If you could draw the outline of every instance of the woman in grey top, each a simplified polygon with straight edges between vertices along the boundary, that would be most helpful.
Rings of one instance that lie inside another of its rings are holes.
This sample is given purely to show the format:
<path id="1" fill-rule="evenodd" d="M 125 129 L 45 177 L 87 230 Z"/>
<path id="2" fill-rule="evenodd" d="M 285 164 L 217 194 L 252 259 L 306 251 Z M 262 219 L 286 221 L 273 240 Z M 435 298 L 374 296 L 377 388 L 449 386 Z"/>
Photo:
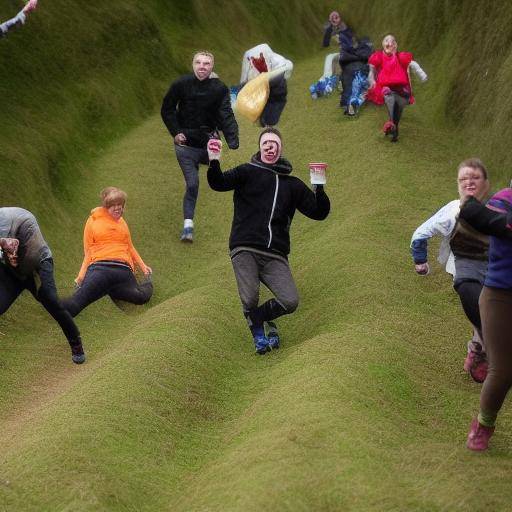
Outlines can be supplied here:
<path id="1" fill-rule="evenodd" d="M 29 290 L 33 295 L 59 324 L 69 343 L 71 348 L 73 363 L 80 364 L 86 360 L 79 331 L 72 317 L 63 307 L 58 297 L 54 277 L 52 254 L 41 232 L 36 219 L 32 213 L 22 208 L 12 207 L 2 207 L 0 211 L 0 315 L 6 312 L 23 290 Z"/>

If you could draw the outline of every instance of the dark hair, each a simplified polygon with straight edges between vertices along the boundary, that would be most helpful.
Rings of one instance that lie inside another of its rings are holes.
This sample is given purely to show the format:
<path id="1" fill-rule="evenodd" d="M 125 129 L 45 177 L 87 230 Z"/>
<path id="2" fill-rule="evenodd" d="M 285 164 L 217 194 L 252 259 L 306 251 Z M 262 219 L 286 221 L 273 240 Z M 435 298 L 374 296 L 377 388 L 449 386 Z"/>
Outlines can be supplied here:
<path id="1" fill-rule="evenodd" d="M 483 175 L 486 180 L 488 179 L 488 173 L 486 168 L 482 161 L 478 158 L 474 157 L 472 157 L 461 162 L 458 167 L 457 171 L 464 167 L 468 167 L 473 169 L 477 169 L 481 171 Z"/>
<path id="2" fill-rule="evenodd" d="M 276 128 L 270 126 L 265 128 L 260 132 L 258 144 L 261 140 L 262 136 L 266 133 L 272 133 L 276 135 L 282 140 L 282 136 L 279 130 Z"/>

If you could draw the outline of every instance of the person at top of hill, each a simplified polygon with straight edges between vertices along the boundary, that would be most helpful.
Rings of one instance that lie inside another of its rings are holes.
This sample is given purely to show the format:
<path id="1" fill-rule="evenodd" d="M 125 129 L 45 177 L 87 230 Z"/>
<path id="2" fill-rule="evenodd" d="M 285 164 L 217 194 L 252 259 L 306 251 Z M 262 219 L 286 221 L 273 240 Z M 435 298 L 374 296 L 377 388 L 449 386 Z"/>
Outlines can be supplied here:
<path id="1" fill-rule="evenodd" d="M 344 31 L 348 28 L 346 24 L 341 18 L 340 13 L 336 11 L 333 11 L 329 14 L 328 21 L 325 23 L 324 28 L 322 44 L 323 47 L 329 47 L 331 43 L 331 40 L 338 41 L 338 37 L 340 32 Z"/>
<path id="2" fill-rule="evenodd" d="M 339 63 L 342 70 L 341 78 L 343 87 L 340 100 L 340 106 L 344 108 L 344 113 L 351 116 L 355 115 L 359 107 L 363 104 L 365 92 L 368 86 L 368 81 L 367 79 L 369 71 L 368 60 L 373 51 L 373 45 L 368 37 L 357 38 L 351 34 L 351 38 L 346 36 L 344 31 L 339 37 L 340 45 Z"/>
<path id="3" fill-rule="evenodd" d="M 238 126 L 231 106 L 230 93 L 225 84 L 213 73 L 214 57 L 212 53 L 205 51 L 195 53 L 192 62 L 193 73 L 182 76 L 173 82 L 163 100 L 161 111 L 161 117 L 173 139 L 176 156 L 184 177 L 186 186 L 183 201 L 183 212 L 184 222 L 180 240 L 184 242 L 192 242 L 194 238 L 194 215 L 199 189 L 199 164 L 208 164 L 206 145 L 209 138 L 217 134 L 218 129 L 222 131 L 229 147 L 236 150 L 239 146 Z"/>
<path id="4" fill-rule="evenodd" d="M 79 331 L 71 316 L 64 308 L 58 297 L 54 276 L 54 265 L 51 251 L 42 234 L 36 219 L 32 213 L 22 208 L 14 207 L 1 207 L 0 212 L 0 315 L 6 312 L 23 290 L 29 290 L 34 297 L 58 323 L 67 339 L 71 348 L 72 361 L 78 365 L 85 361 L 85 356 Z"/>
<path id="5" fill-rule="evenodd" d="M 39 0 L 29 0 L 24 7 L 15 17 L 8 20 L 0 24 L 0 38 L 4 37 L 12 28 L 18 27 L 24 24 L 26 20 L 27 15 L 32 11 L 36 9 Z"/>
<path id="6" fill-rule="evenodd" d="M 122 301 L 140 305 L 149 302 L 154 289 L 151 280 L 152 269 L 146 265 L 133 245 L 128 225 L 123 218 L 127 196 L 125 192 L 115 187 L 108 187 L 101 191 L 101 206 L 93 209 L 85 225 L 83 240 L 84 244 L 84 258 L 78 275 L 75 281 L 77 289 L 73 295 L 63 301 L 65 307 L 73 317 L 79 314 L 85 307 L 108 294 L 115 301 Z M 136 267 L 140 268 L 144 275 L 144 279 L 139 283 L 134 274 Z"/>
<path id="7" fill-rule="evenodd" d="M 486 205 L 478 201 L 476 197 L 469 197 L 461 208 L 460 217 L 474 228 L 490 236 L 489 259 L 488 269 L 483 288 L 479 301 L 483 332 L 489 361 L 489 371 L 480 394 L 480 409 L 477 417 L 472 420 L 467 439 L 467 447 L 472 450 L 481 451 L 488 449 L 489 440 L 494 432 L 497 417 L 507 394 L 512 386 L 512 330 L 509 325 L 512 314 L 512 188 L 506 188 L 493 195 Z"/>
<path id="8" fill-rule="evenodd" d="M 413 104 L 414 100 L 410 78 L 410 70 L 414 71 L 423 83 L 427 79 L 427 75 L 413 58 L 412 52 L 398 52 L 398 46 L 395 37 L 389 33 L 382 41 L 383 50 L 376 51 L 370 57 L 368 61 L 370 68 L 368 79 L 369 85 L 367 99 L 379 105 L 386 104 L 389 117 L 383 127 L 384 134 L 391 136 L 391 142 L 398 142 L 399 125 L 404 107 L 409 104 Z"/>
<path id="9" fill-rule="evenodd" d="M 473 338 L 468 344 L 467 354 L 464 363 L 464 370 L 468 372 L 476 382 L 482 382 L 486 379 L 488 365 L 478 303 L 487 270 L 488 248 L 488 237 L 471 228 L 464 220 L 458 218 L 461 200 L 467 197 L 474 197 L 481 200 L 488 194 L 489 188 L 488 173 L 482 161 L 476 158 L 471 158 L 459 163 L 457 175 L 459 198 L 448 203 L 415 230 L 411 242 L 411 251 L 417 273 L 426 276 L 429 272 L 427 245 L 429 239 L 436 235 L 443 236 L 440 248 L 439 261 L 453 277 L 454 288 L 458 294 L 464 311 L 473 328 Z"/>
<path id="10" fill-rule="evenodd" d="M 259 75 L 260 73 L 273 71 L 278 69 L 283 71 L 279 75 L 272 78 L 269 83 L 270 88 L 269 95 L 267 102 L 260 117 L 260 122 L 261 126 L 273 126 L 277 125 L 287 100 L 287 81 L 291 76 L 293 68 L 293 63 L 289 60 L 273 51 L 268 44 L 264 43 L 256 46 L 246 51 L 243 57 L 240 84 L 243 87 L 246 83 Z"/>
<path id="11" fill-rule="evenodd" d="M 244 314 L 247 320 L 257 353 L 263 354 L 272 349 L 278 349 L 280 342 L 277 328 L 273 320 L 281 316 L 292 313 L 298 307 L 299 299 L 288 261 L 290 249 L 290 227 L 296 210 L 311 219 L 322 220 L 329 215 L 330 203 L 322 185 L 316 185 L 313 192 L 298 178 L 291 175 L 292 167 L 289 161 L 282 157 L 282 136 L 276 128 L 265 128 L 259 136 L 259 150 L 250 161 L 225 172 L 220 168 L 221 143 L 212 139 L 208 145 L 210 164 L 207 174 L 209 186 L 217 192 L 233 191 L 234 212 L 229 243 L 230 253 Z M 259 305 L 260 282 L 265 285 L 275 297 Z"/>

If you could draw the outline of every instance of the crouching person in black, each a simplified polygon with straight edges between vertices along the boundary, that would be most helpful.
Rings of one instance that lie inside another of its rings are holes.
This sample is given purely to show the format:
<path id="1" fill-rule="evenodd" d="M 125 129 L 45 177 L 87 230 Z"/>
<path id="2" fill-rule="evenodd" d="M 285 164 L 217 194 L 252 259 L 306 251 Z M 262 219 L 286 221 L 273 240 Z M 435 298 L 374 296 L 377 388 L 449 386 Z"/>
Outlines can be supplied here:
<path id="1" fill-rule="evenodd" d="M 221 152 L 221 140 L 211 139 L 208 144 L 208 154 L 210 163 L 207 175 L 209 186 L 216 191 L 233 191 L 234 213 L 229 245 L 231 258 L 245 317 L 249 325 L 257 353 L 262 354 L 279 347 L 279 336 L 273 320 L 283 315 L 292 313 L 298 307 L 299 299 L 287 258 L 290 250 L 289 230 L 296 209 L 308 217 L 317 220 L 324 220 L 330 212 L 330 202 L 321 184 L 317 185 L 315 191 L 310 190 L 299 178 L 290 175 L 292 170 L 291 164 L 281 156 L 282 144 L 280 132 L 274 128 L 267 128 L 260 133 L 259 150 L 250 161 L 225 172 L 221 171 L 219 160 Z M 258 306 L 260 282 L 264 284 L 276 297 Z"/>
<path id="2" fill-rule="evenodd" d="M 6 312 L 23 290 L 27 289 L 43 306 L 58 323 L 70 344 L 73 362 L 79 364 L 85 362 L 85 357 L 79 331 L 71 316 L 63 307 L 58 297 L 54 277 L 54 268 L 52 254 L 41 232 L 36 219 L 32 213 L 24 209 L 15 207 L 2 207 L 0 211 L 0 315 Z"/>

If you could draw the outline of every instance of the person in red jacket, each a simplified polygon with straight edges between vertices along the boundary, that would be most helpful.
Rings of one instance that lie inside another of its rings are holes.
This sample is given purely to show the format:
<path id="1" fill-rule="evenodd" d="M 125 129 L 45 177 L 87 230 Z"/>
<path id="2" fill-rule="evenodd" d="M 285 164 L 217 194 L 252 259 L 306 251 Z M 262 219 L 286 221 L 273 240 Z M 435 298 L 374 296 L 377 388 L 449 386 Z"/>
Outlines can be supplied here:
<path id="1" fill-rule="evenodd" d="M 65 307 L 73 317 L 77 315 L 88 305 L 108 294 L 114 301 L 119 300 L 136 304 L 143 304 L 149 301 L 153 292 L 153 286 L 151 280 L 152 269 L 146 265 L 133 245 L 129 229 L 122 216 L 124 211 L 127 194 L 123 191 L 114 187 L 108 187 L 101 192 L 102 206 L 93 209 L 86 223 L 84 231 L 84 259 L 79 273 L 75 281 L 77 288 L 73 296 L 63 301 Z M 134 272 L 138 266 L 146 277 L 140 284 L 137 280 Z"/>
<path id="2" fill-rule="evenodd" d="M 405 106 L 414 103 L 410 78 L 410 70 L 413 70 L 422 81 L 427 81 L 427 75 L 413 59 L 412 52 L 399 52 L 396 40 L 393 35 L 387 35 L 382 42 L 383 50 L 376 51 L 370 57 L 368 61 L 370 68 L 368 79 L 369 83 L 369 89 L 367 95 L 367 99 L 379 105 L 386 104 L 390 118 L 384 125 L 383 130 L 386 135 L 391 135 L 391 142 L 396 142 L 398 138 L 398 126 Z"/>

